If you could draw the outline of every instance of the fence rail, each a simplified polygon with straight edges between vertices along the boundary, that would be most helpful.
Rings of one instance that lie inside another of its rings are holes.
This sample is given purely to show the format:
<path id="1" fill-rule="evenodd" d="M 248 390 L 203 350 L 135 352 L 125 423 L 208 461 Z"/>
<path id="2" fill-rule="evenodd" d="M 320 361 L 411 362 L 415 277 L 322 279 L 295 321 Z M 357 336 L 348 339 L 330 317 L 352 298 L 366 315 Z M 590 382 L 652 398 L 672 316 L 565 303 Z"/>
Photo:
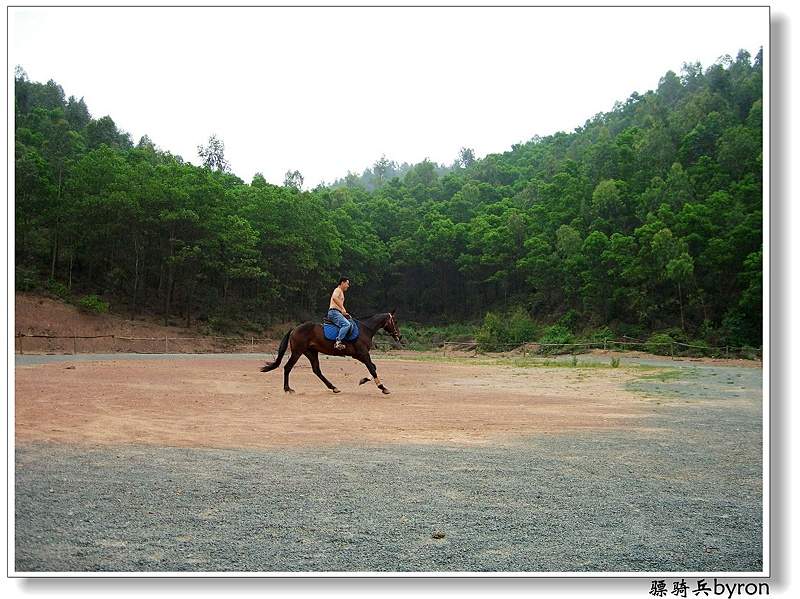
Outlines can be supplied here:
<path id="1" fill-rule="evenodd" d="M 213 336 L 191 337 L 142 337 L 118 335 L 41 335 L 17 333 L 15 337 L 16 341 L 16 349 L 21 354 L 28 353 L 91 353 L 108 351 L 113 352 L 142 353 L 213 353 L 249 350 L 253 353 L 267 353 L 272 351 L 278 342 L 273 339 L 252 336 L 248 337 Z M 193 343 L 191 348 L 186 347 L 189 342 Z"/>
<path id="2" fill-rule="evenodd" d="M 762 348 L 757 348 L 746 346 L 709 346 L 683 343 L 678 341 L 660 342 L 606 340 L 570 343 L 542 343 L 532 342 L 507 344 L 491 344 L 491 349 L 503 352 L 520 352 L 523 356 L 532 355 L 546 355 L 556 353 L 576 353 L 581 350 L 601 349 L 615 351 L 621 349 L 631 351 L 642 351 L 653 353 L 653 348 L 668 348 L 668 353 L 664 350 L 663 355 L 669 355 L 673 358 L 680 357 L 685 357 L 693 353 L 725 358 L 747 356 L 754 356 L 761 358 L 763 353 Z M 443 342 L 442 347 L 445 357 L 448 351 L 471 351 L 475 355 L 486 352 L 476 340 L 457 342 Z"/>
<path id="3" fill-rule="evenodd" d="M 278 343 L 275 339 L 259 337 L 206 336 L 192 337 L 141 337 L 114 335 L 45 335 L 16 333 L 16 350 L 20 353 L 78 353 L 119 352 L 152 354 L 175 353 L 234 353 L 247 350 L 251 353 L 274 353 Z M 606 340 L 570 343 L 542 343 L 532 342 L 508 344 L 492 344 L 490 349 L 502 352 L 518 352 L 524 355 L 547 355 L 557 353 L 577 353 L 593 349 L 614 350 L 624 349 L 652 352 L 654 348 L 670 348 L 662 353 L 674 358 L 698 353 L 715 357 L 753 356 L 762 358 L 762 348 L 725 346 L 707 346 L 677 342 L 650 342 L 635 340 Z M 465 341 L 443 341 L 439 347 L 445 354 L 456 351 L 479 353 L 490 353 L 475 340 Z M 375 340 L 372 347 L 382 350 L 390 350 L 398 347 L 391 341 Z M 188 350 L 186 342 L 195 342 Z"/>
<path id="4" fill-rule="evenodd" d="M 261 337 L 206 336 L 188 337 L 141 337 L 118 335 L 51 335 L 16 333 L 15 338 L 16 349 L 20 354 L 31 353 L 57 353 L 68 354 L 113 352 L 152 354 L 177 353 L 234 353 L 238 352 L 261 353 L 275 353 L 279 340 Z M 392 349 L 393 343 L 377 340 L 372 344 L 379 349 Z"/>

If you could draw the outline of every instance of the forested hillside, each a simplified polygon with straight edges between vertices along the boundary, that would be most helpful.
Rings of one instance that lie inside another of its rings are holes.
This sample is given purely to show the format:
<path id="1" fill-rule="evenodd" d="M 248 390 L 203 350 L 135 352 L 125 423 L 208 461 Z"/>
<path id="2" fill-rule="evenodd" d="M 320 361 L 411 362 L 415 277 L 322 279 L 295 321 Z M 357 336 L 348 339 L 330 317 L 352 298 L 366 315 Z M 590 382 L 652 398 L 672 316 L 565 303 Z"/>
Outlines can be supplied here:
<path id="1" fill-rule="evenodd" d="M 574 334 L 608 326 L 616 335 L 644 336 L 667 329 L 714 344 L 762 344 L 762 60 L 741 50 L 735 59 L 726 58 L 713 65 L 685 64 L 680 73 L 666 72 L 655 90 L 634 94 L 574 130 L 528 141 L 500 154 L 460 160 L 443 176 L 429 160 L 410 167 L 401 178 L 370 174 L 368 186 L 352 175 L 343 186 L 302 191 L 299 177 L 289 175 L 283 186 L 269 184 L 259 174 L 248 184 L 230 173 L 221 146 L 213 138 L 201 153 L 206 166 L 194 166 L 143 138 L 136 144 L 109 117 L 93 118 L 83 99 L 67 98 L 57 82 L 34 83 L 19 69 L 16 78 L 16 288 L 47 288 L 61 294 L 96 294 L 120 311 L 135 314 L 146 308 L 168 319 L 260 322 L 321 316 L 340 273 L 353 278 L 347 306 L 358 316 L 397 306 L 402 320 L 432 323 L 492 323 L 511 313 L 536 325 L 558 323 Z"/>
<path id="2" fill-rule="evenodd" d="M 330 187 L 334 189 L 345 187 L 359 187 L 368 191 L 374 191 L 391 179 L 398 178 L 402 179 L 415 165 L 409 164 L 405 162 L 399 165 L 395 161 L 387 159 L 385 154 L 370 167 L 364 169 L 360 175 L 349 171 L 346 176 L 333 182 Z M 468 148 L 463 148 L 461 153 L 452 166 L 433 164 L 434 170 L 438 178 L 470 162 L 462 162 L 465 152 L 469 161 L 474 161 L 474 151 Z"/>

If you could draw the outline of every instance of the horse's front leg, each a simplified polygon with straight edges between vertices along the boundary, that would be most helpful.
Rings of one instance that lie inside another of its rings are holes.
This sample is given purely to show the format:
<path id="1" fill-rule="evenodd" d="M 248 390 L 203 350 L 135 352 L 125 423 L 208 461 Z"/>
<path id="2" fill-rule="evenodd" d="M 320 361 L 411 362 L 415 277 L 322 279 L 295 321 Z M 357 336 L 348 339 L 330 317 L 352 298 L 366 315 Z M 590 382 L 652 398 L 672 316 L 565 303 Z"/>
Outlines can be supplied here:
<path id="1" fill-rule="evenodd" d="M 383 394 L 389 394 L 390 392 L 381 382 L 379 377 L 377 375 L 377 370 L 368 353 L 366 354 L 356 356 L 356 358 L 364 363 L 377 386 L 381 390 Z M 359 381 L 359 385 L 369 382 L 370 379 L 365 377 Z"/>

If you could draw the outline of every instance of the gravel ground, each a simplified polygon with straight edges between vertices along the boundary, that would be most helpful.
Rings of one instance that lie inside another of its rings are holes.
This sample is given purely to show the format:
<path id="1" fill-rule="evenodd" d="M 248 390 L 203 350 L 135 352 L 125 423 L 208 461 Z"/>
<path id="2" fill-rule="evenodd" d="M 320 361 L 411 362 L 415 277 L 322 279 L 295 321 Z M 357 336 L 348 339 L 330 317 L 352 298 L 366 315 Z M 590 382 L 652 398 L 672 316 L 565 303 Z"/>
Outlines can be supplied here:
<path id="1" fill-rule="evenodd" d="M 84 447 L 49 444 L 26 444 L 16 447 L 16 572 L 92 571 L 145 572 L 306 571 L 741 572 L 762 571 L 762 490 L 761 369 L 713 368 L 696 370 L 688 379 L 643 380 L 640 390 L 653 401 L 652 427 L 647 433 L 623 430 L 536 436 L 509 444 L 485 446 L 409 445 L 324 447 L 288 450 L 248 451 L 167 448 L 148 446 Z"/>

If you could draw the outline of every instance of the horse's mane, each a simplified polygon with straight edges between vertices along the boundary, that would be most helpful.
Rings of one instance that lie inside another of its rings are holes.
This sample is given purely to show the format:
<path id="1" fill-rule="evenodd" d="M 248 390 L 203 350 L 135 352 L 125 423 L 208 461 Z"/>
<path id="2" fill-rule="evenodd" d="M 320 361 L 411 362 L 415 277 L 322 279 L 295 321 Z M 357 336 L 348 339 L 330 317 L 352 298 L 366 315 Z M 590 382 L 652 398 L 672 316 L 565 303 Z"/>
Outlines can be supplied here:
<path id="1" fill-rule="evenodd" d="M 355 319 L 363 326 L 367 328 L 372 331 L 377 331 L 377 324 L 381 319 L 385 320 L 388 316 L 389 312 L 383 313 L 378 313 L 371 316 L 367 318 L 359 319 Z"/>

